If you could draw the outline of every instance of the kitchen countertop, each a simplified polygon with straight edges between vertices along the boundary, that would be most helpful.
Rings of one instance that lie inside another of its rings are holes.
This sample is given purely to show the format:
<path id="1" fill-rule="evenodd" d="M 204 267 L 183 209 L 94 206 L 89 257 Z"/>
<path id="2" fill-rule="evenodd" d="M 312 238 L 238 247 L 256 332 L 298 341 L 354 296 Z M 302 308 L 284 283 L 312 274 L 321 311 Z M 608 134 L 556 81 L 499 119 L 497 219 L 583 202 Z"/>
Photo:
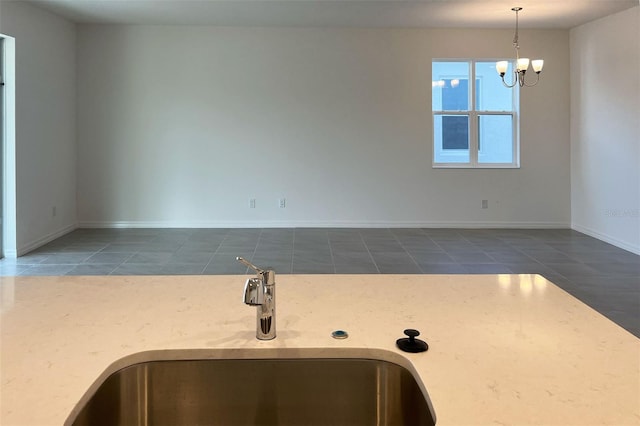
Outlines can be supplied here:
<path id="1" fill-rule="evenodd" d="M 344 355 L 393 360 L 418 373 L 435 409 L 438 425 L 512 424 L 559 425 L 640 425 L 640 340 L 548 281 L 537 275 L 277 275 L 277 339 L 259 342 L 255 337 L 255 308 L 242 304 L 243 284 L 248 276 L 0 277 L 1 313 L 1 425 L 62 425 L 88 388 L 97 386 L 96 380 L 123 366 L 138 361 L 171 357 L 331 357 Z M 426 353 L 410 354 L 399 351 L 394 344 L 406 327 L 419 329 L 431 348 Z M 350 338 L 338 341 L 329 335 L 336 329 L 347 330 Z"/>

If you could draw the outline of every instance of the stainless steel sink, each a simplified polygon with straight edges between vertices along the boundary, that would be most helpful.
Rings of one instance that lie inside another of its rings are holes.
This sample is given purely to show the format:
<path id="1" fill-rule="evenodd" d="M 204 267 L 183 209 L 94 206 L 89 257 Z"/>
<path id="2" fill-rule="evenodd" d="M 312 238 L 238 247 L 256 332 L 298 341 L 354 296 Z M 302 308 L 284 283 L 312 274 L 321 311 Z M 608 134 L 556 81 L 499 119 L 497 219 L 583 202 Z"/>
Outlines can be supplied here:
<path id="1" fill-rule="evenodd" d="M 81 409 L 75 419 L 70 419 L 72 425 L 172 425 L 296 425 L 435 425 L 435 418 L 430 403 L 411 373 L 402 366 L 386 361 L 363 359 L 304 359 L 221 359 L 154 361 L 132 365 L 110 375 Z"/>

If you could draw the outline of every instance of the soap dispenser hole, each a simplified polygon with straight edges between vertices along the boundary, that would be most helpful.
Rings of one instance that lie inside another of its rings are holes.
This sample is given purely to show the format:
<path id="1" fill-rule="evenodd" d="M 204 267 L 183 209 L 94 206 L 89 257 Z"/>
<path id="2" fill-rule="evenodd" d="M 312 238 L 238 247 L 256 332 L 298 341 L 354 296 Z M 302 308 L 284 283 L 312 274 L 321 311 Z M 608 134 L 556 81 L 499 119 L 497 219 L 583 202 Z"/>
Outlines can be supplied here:
<path id="1" fill-rule="evenodd" d="M 332 332 L 331 335 L 334 339 L 344 339 L 348 338 L 348 334 L 346 331 L 342 330 L 336 330 Z"/>

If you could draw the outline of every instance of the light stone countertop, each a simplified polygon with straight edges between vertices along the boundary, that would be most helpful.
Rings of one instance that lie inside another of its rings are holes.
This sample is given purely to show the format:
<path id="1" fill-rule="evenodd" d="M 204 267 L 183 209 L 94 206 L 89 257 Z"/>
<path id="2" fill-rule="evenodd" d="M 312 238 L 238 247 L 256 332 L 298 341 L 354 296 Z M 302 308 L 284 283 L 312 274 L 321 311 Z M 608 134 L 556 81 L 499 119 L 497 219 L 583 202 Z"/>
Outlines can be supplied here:
<path id="1" fill-rule="evenodd" d="M 640 425 L 640 340 L 538 275 L 281 275 L 277 275 L 277 339 L 259 342 L 255 337 L 255 308 L 242 304 L 243 284 L 248 276 L 0 277 L 1 313 L 1 425 L 62 425 L 88 389 L 97 386 L 97 379 L 133 362 L 178 356 L 183 358 L 318 357 L 356 356 L 392 360 L 418 373 L 435 409 L 438 425 Z M 399 351 L 394 344 L 406 328 L 418 328 L 431 347 L 427 353 L 409 354 Z M 347 330 L 350 338 L 343 340 L 332 339 L 330 333 L 337 329 Z"/>

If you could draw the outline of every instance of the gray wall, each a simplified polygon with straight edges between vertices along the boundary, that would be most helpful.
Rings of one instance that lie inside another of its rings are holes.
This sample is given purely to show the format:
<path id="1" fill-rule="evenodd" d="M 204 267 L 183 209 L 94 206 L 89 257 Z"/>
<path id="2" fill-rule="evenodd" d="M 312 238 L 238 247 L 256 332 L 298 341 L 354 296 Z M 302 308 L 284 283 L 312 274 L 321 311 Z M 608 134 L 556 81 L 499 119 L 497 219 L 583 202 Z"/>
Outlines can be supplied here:
<path id="1" fill-rule="evenodd" d="M 569 31 L 521 31 L 522 52 L 547 60 L 539 86 L 521 91 L 521 168 L 509 170 L 444 170 L 431 168 L 431 59 L 436 58 L 495 58 L 512 56 L 512 30 L 243 28 L 161 26 L 78 25 L 78 223 L 85 226 L 416 226 L 570 226 L 569 117 Z M 287 208 L 278 209 L 277 198 L 286 197 Z M 489 209 L 481 210 L 481 199 L 489 199 Z M 248 199 L 256 198 L 256 209 L 250 209 Z"/>
<path id="2" fill-rule="evenodd" d="M 15 184 L 15 211 L 17 219 L 15 236 L 11 236 L 12 242 L 4 248 L 6 256 L 15 256 L 16 252 L 23 253 L 73 229 L 77 223 L 76 186 L 76 32 L 74 24 L 40 9 L 20 2 L 2 1 L 0 11 L 0 33 L 15 38 L 15 142 Z M 57 212 L 53 216 L 53 206 Z"/>

